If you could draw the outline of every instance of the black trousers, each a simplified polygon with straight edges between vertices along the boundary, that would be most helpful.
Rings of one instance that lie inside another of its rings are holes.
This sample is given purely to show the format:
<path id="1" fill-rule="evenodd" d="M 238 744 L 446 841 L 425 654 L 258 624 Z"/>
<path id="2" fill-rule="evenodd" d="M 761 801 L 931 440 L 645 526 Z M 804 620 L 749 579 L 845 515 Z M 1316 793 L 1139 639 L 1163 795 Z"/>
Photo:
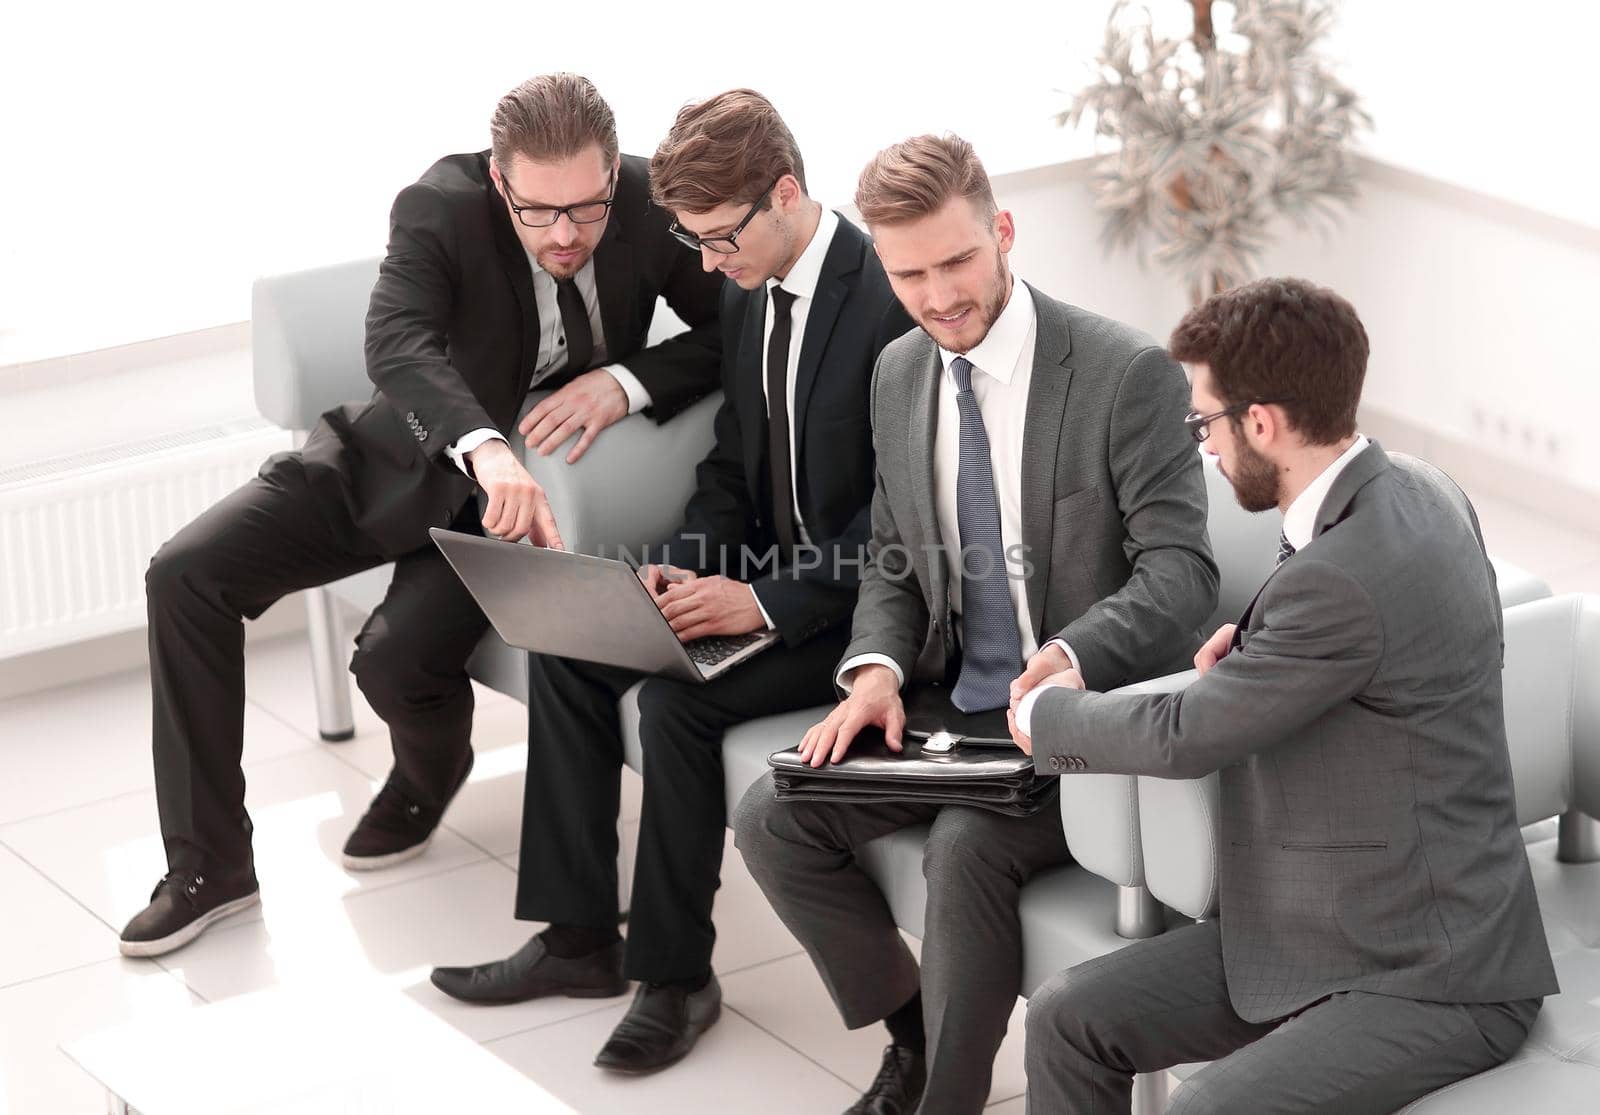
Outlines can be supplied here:
<path id="1" fill-rule="evenodd" d="M 1053 1115 L 1101 1115 L 1130 1111 L 1132 1075 L 1197 1061 L 1212 1061 L 1177 1089 L 1167 1111 L 1189 1115 L 1308 1112 L 1383 1115 L 1449 1083 L 1500 1064 L 1519 1048 L 1539 1010 L 1541 999 L 1488 1004 L 1425 1002 L 1355 991 L 1333 994 L 1285 1020 L 1254 1024 L 1239 1017 L 1231 1005 L 1225 979 L 1219 922 L 1213 921 L 1141 941 L 1058 974 L 1030 998 L 1027 1022 L 1028 1111 Z"/>
<path id="2" fill-rule="evenodd" d="M 644 796 L 631 899 L 625 969 L 629 979 L 659 982 L 697 978 L 710 970 L 715 934 L 711 914 L 724 850 L 726 811 L 721 742 L 727 728 L 763 716 L 834 701 L 832 676 L 848 641 L 848 628 L 835 628 L 797 647 L 775 645 L 706 685 L 651 678 L 639 693 Z M 529 674 L 529 744 L 516 913 L 517 918 L 599 928 L 614 928 L 618 920 L 617 831 L 623 751 L 617 700 L 641 676 L 633 672 L 545 656 L 531 656 Z"/>
<path id="3" fill-rule="evenodd" d="M 297 453 L 274 456 L 257 476 L 196 518 L 157 551 L 146 577 L 153 715 L 152 737 L 158 807 L 169 867 L 232 875 L 253 869 L 241 760 L 245 693 L 243 619 L 256 617 L 287 593 L 325 584 L 386 562 L 359 538 L 336 491 L 310 484 Z M 442 557 L 431 545 L 399 558 L 388 594 L 359 634 L 351 668 L 367 700 L 390 727 L 397 781 L 419 802 L 441 805 L 469 747 L 473 697 L 464 666 L 488 622 Z M 480 531 L 475 502 L 469 501 L 453 524 L 455 529 Z"/>

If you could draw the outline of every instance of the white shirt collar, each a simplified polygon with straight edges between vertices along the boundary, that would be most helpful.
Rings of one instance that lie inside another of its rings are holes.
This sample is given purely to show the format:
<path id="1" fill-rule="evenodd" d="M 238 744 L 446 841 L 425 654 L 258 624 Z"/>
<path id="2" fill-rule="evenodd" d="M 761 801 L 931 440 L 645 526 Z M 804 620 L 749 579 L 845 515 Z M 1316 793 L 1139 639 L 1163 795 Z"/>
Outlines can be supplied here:
<path id="1" fill-rule="evenodd" d="M 1009 383 L 1026 346 L 1035 322 L 1036 310 L 1030 291 L 1022 281 L 1014 278 L 1012 291 L 1007 303 L 983 340 L 969 352 L 964 355 L 974 367 L 1002 383 Z M 959 355 L 939 347 L 941 359 L 947 373 L 953 360 Z"/>
<path id="2" fill-rule="evenodd" d="M 798 298 L 809 299 L 814 296 L 824 261 L 839 223 L 839 217 L 833 212 L 823 207 L 817 227 L 809 243 L 783 280 L 769 279 L 767 283 L 769 298 L 773 288 L 779 286 Z"/>
<path id="3" fill-rule="evenodd" d="M 1371 444 L 1366 437 L 1358 433 L 1352 445 L 1317 476 L 1294 500 L 1284 514 L 1283 532 L 1290 545 L 1298 550 L 1309 544 L 1322 505 L 1334 483 L 1347 466 Z"/>

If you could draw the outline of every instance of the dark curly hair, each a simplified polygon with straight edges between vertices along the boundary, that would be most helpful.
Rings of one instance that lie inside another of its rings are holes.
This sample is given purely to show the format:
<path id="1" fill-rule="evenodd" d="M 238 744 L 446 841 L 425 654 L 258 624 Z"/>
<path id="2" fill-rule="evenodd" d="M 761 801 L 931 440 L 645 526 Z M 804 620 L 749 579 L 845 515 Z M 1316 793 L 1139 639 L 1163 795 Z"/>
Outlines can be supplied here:
<path id="1" fill-rule="evenodd" d="M 1280 400 L 1292 426 L 1311 444 L 1333 444 L 1353 434 L 1369 351 L 1368 335 L 1350 302 L 1332 291 L 1297 278 L 1266 278 L 1217 294 L 1188 312 L 1174 330 L 1167 346 L 1172 357 L 1183 362 L 1208 364 L 1215 393 L 1228 406 L 1254 401 Z"/>

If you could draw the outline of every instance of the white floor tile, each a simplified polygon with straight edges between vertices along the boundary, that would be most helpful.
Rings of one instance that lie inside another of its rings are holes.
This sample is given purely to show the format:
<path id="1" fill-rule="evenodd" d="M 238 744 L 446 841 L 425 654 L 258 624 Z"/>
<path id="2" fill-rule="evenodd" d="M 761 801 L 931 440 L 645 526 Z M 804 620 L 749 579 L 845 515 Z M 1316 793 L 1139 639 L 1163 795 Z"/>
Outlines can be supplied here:
<path id="1" fill-rule="evenodd" d="M 211 1002 L 273 986 L 338 983 L 358 995 L 363 985 L 397 988 L 474 1039 L 483 1041 L 604 1008 L 603 1001 L 559 997 L 508 1006 L 487 1007 L 461 1003 L 435 990 L 428 978 L 433 966 L 477 964 L 506 957 L 543 926 L 516 921 L 512 915 L 515 875 L 497 861 L 486 861 L 304 910 L 290 921 L 267 920 L 210 933 L 162 962 Z"/>
<path id="2" fill-rule="evenodd" d="M 0 741 L 27 749 L 27 761 L 8 762 L 5 779 L 0 779 L 0 824 L 70 808 L 154 786 L 150 739 L 151 700 L 147 673 L 141 670 L 124 672 L 87 682 L 0 702 Z M 261 761 L 311 748 L 312 741 L 258 708 L 247 707 L 245 717 L 245 762 Z"/>
<path id="3" fill-rule="evenodd" d="M 50 973 L 55 973 L 118 956 L 116 934 L 10 850 L 0 846 L 0 895 L 4 896 L 5 915 L 0 916 L 0 988 Z"/>
<path id="4" fill-rule="evenodd" d="M 35 1113 L 95 1112 L 105 1110 L 105 1091 L 59 1050 L 59 1044 L 133 1019 L 157 1019 L 169 1013 L 188 1009 L 197 1002 L 184 985 L 150 962 L 112 960 L 0 990 L 0 1111 L 28 1115 Z"/>
<path id="5" fill-rule="evenodd" d="M 719 973 L 728 973 L 800 952 L 802 947 L 780 920 L 745 866 L 729 831 L 726 836 L 721 886 L 716 896 L 713 913 L 717 936 L 713 959 L 714 969 Z"/>
<path id="6" fill-rule="evenodd" d="M 863 1092 L 870 1084 L 879 1067 L 888 1033 L 879 1025 L 855 1031 L 846 1030 L 809 957 L 803 954 L 723 977 L 725 1001 L 756 1024 Z M 1008 1033 L 996 1057 L 990 1096 L 991 1103 L 1022 1095 L 1026 1083 L 1022 1060 L 1025 1005 L 1020 999 L 1010 1018 Z"/>
<path id="7" fill-rule="evenodd" d="M 1600 564 L 1600 537 L 1558 522 L 1507 500 L 1493 497 L 1483 497 L 1473 501 L 1488 550 L 1491 554 L 1514 563 L 1548 580 L 1562 573 L 1588 565 Z"/>
<path id="8" fill-rule="evenodd" d="M 487 1043 L 488 1048 L 576 1110 L 597 1115 L 672 1115 L 709 1112 L 759 1112 L 763 1115 L 795 1115 L 844 1110 L 857 1097 L 854 1090 L 728 1008 L 682 1063 L 647 1077 L 627 1077 L 593 1068 L 591 1061 L 627 1008 L 620 1004 L 561 1023 Z"/>
<path id="9" fill-rule="evenodd" d="M 1558 595 L 1572 593 L 1600 593 L 1600 563 L 1585 565 L 1551 577 L 1549 581 L 1553 593 Z"/>
<path id="10" fill-rule="evenodd" d="M 1026 1115 L 1026 1099 L 1022 1095 L 1012 1099 L 990 1104 L 984 1109 L 988 1115 Z"/>
<path id="11" fill-rule="evenodd" d="M 253 819 L 256 868 L 268 917 L 294 917 L 302 908 L 314 911 L 357 889 L 386 886 L 484 858 L 482 852 L 451 831 L 439 830 L 426 854 L 381 872 L 348 872 L 339 863 L 343 843 L 375 792 L 374 782 L 317 750 L 310 750 L 247 767 L 247 804 Z M 143 907 L 166 866 L 153 791 L 144 791 L 0 827 L 0 840 L 45 873 L 108 924 L 119 928 Z M 262 917 L 260 909 L 237 916 L 242 920 Z"/>

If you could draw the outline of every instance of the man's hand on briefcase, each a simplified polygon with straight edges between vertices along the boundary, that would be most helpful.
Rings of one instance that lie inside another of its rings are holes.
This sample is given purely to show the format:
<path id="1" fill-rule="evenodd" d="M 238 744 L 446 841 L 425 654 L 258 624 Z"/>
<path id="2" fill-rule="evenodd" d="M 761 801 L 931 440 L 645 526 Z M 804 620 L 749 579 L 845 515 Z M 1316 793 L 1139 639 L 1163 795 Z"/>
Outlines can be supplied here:
<path id="1" fill-rule="evenodd" d="M 493 439 L 466 454 L 475 478 L 486 494 L 488 501 L 481 521 L 486 534 L 514 542 L 527 537 L 535 544 L 558 550 L 565 549 L 554 516 L 542 487 L 534 480 L 504 441 Z"/>
<path id="2" fill-rule="evenodd" d="M 798 750 L 801 759 L 813 767 L 820 767 L 826 762 L 837 763 L 842 760 L 857 735 L 866 727 L 882 727 L 889 750 L 900 752 L 906 718 L 896 673 L 887 666 L 873 664 L 860 667 L 854 673 L 850 694 L 821 722 L 808 730 Z"/>

